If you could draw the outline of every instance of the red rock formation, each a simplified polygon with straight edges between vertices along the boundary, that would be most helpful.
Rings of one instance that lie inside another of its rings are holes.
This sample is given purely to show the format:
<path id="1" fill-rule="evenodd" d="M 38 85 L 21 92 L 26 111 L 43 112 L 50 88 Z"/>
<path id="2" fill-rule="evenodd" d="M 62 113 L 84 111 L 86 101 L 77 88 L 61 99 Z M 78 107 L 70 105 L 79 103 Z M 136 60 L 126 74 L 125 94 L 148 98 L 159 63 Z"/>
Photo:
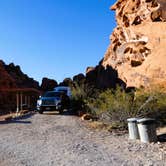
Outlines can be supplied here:
<path id="1" fill-rule="evenodd" d="M 42 79 L 41 90 L 44 91 L 51 91 L 52 90 L 58 85 L 56 81 L 52 79 L 44 78 Z"/>
<path id="2" fill-rule="evenodd" d="M 74 76 L 73 78 L 73 82 L 77 83 L 79 85 L 83 84 L 83 82 L 84 84 L 86 79 L 84 75 L 85 74 L 80 73 L 80 74 Z"/>
<path id="3" fill-rule="evenodd" d="M 70 78 L 65 78 L 63 81 L 58 84 L 58 86 L 72 86 L 73 84 L 73 80 Z"/>
<path id="4" fill-rule="evenodd" d="M 0 89 L 3 88 L 15 88 L 16 86 L 15 80 L 13 79 L 5 69 L 5 65 L 3 61 L 0 61 Z"/>
<path id="5" fill-rule="evenodd" d="M 87 71 L 86 74 L 86 83 L 98 89 L 116 88 L 116 84 L 118 84 L 122 86 L 126 86 L 123 83 L 118 77 L 117 71 L 110 66 L 103 67 L 99 62 L 99 66 L 98 64 L 95 68 L 91 67 L 88 67 L 86 71 Z"/>
<path id="6" fill-rule="evenodd" d="M 10 65 L 5 65 L 4 63 L 4 67 L 6 71 L 15 82 L 15 85 L 16 83 L 17 87 L 22 88 L 32 88 L 39 89 L 39 83 L 32 78 L 29 77 L 21 71 L 20 66 L 16 65 L 15 65 L 12 63 L 8 64 Z"/>
<path id="7" fill-rule="evenodd" d="M 137 86 L 135 87 L 144 86 L 149 86 L 152 82 L 155 83 L 166 81 L 166 21 L 166 0 L 119 0 L 110 8 L 116 11 L 117 26 L 111 36 L 111 43 L 108 49 L 105 54 L 102 64 L 104 67 L 111 66 L 118 71 L 118 76 L 129 86 Z"/>

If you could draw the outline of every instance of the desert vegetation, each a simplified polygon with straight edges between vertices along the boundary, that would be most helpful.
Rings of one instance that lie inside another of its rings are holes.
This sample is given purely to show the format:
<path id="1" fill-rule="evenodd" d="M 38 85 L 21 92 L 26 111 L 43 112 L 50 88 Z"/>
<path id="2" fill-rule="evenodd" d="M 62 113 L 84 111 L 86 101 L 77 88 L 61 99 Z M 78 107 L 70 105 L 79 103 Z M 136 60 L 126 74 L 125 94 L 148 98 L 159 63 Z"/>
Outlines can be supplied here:
<path id="1" fill-rule="evenodd" d="M 136 117 L 151 117 L 156 119 L 158 126 L 163 126 L 166 122 L 166 114 L 165 116 L 166 108 L 166 94 L 161 87 L 155 87 L 151 86 L 151 88 L 144 89 L 144 88 L 125 90 L 118 86 L 116 89 L 107 89 L 102 91 L 94 88 L 87 85 L 80 85 L 76 84 L 76 85 L 72 87 L 73 91 L 73 97 L 72 101 L 73 101 L 74 110 L 78 113 L 87 113 L 95 117 L 100 121 L 114 126 L 120 128 L 126 128 L 127 124 L 127 118 Z"/>

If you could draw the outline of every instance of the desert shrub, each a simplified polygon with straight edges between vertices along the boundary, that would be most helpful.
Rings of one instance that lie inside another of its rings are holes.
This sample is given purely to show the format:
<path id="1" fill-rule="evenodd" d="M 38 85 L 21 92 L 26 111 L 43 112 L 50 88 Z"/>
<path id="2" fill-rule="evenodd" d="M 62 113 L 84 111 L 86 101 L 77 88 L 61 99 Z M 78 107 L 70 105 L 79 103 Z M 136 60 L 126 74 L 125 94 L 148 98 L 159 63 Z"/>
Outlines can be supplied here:
<path id="1" fill-rule="evenodd" d="M 101 120 L 108 121 L 112 123 L 118 123 L 119 126 L 123 126 L 126 127 L 127 123 L 126 124 L 126 119 L 130 117 L 152 117 L 156 119 L 160 122 L 160 125 L 165 123 L 166 121 L 166 94 L 161 91 L 157 90 L 148 90 L 140 89 L 135 92 L 127 93 L 120 88 L 115 89 L 117 90 L 113 90 L 109 89 L 99 95 L 98 98 L 89 100 L 88 102 L 88 106 L 90 109 L 92 114 L 94 114 L 98 116 Z"/>
<path id="2" fill-rule="evenodd" d="M 118 89 L 114 90 L 109 89 L 99 95 L 98 98 L 91 100 L 92 101 L 88 103 L 88 105 L 92 113 L 99 117 L 100 119 L 108 122 L 112 121 L 121 122 L 121 123 L 125 122 L 126 118 L 130 116 L 130 114 L 134 114 L 135 113 L 131 111 L 131 107 L 133 98 L 133 96 L 125 93 L 125 92 L 120 89 L 122 88 L 116 88 Z"/>
<path id="3" fill-rule="evenodd" d="M 118 126 L 121 128 L 126 128 L 127 124 L 127 118 L 136 117 L 151 117 L 157 120 L 159 125 L 163 125 L 166 124 L 166 93 L 161 89 L 157 88 L 145 89 L 141 88 L 131 92 L 126 93 L 122 88 L 118 87 L 115 89 L 108 89 L 104 91 L 101 91 L 85 83 L 81 84 L 75 83 L 72 89 L 72 107 L 75 112 L 81 111 L 85 113 L 87 112 L 98 118 L 104 122 L 114 124 L 114 126 Z"/>
<path id="4" fill-rule="evenodd" d="M 135 95 L 136 97 L 134 98 L 136 98 L 134 102 L 133 108 L 136 108 L 137 110 L 137 115 L 141 117 L 151 117 L 156 119 L 158 124 L 158 125 L 162 126 L 162 125 L 166 124 L 166 94 L 162 89 L 156 88 L 151 88 L 153 89 L 143 90 L 138 90 Z"/>
<path id="5" fill-rule="evenodd" d="M 85 83 L 81 84 L 75 83 L 73 87 L 72 85 L 72 98 L 71 102 L 72 104 L 72 108 L 74 112 L 80 111 L 87 112 L 89 111 L 89 106 L 88 108 L 87 102 L 91 100 L 91 99 L 96 97 L 98 92 L 95 88 Z"/>

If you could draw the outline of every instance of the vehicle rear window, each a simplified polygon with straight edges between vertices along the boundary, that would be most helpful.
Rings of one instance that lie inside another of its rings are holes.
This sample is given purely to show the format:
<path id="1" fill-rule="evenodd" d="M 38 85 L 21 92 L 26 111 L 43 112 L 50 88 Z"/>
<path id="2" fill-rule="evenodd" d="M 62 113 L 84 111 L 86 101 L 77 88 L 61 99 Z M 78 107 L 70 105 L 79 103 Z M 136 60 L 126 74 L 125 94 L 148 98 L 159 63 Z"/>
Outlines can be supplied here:
<path id="1" fill-rule="evenodd" d="M 47 92 L 42 96 L 45 97 L 60 97 L 60 93 L 56 92 Z"/>

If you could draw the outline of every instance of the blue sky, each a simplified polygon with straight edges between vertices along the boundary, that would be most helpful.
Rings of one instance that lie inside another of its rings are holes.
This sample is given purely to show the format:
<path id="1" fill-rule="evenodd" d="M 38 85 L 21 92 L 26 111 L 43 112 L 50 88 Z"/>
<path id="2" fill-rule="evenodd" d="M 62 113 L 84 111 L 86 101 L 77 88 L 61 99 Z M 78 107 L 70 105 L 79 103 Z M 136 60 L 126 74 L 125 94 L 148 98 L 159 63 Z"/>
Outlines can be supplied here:
<path id="1" fill-rule="evenodd" d="M 81 73 L 85 73 L 85 71 L 88 66 L 95 66 L 102 59 L 107 48 L 110 42 L 109 37 L 115 26 L 114 12 L 109 10 L 109 7 L 117 0 L 0 0 L 0 59 L 3 59 L 7 64 L 13 62 L 18 65 L 20 65 L 23 72 L 41 82 L 42 77 L 47 77 L 61 81 L 67 77 L 72 77 L 77 74 Z"/>

